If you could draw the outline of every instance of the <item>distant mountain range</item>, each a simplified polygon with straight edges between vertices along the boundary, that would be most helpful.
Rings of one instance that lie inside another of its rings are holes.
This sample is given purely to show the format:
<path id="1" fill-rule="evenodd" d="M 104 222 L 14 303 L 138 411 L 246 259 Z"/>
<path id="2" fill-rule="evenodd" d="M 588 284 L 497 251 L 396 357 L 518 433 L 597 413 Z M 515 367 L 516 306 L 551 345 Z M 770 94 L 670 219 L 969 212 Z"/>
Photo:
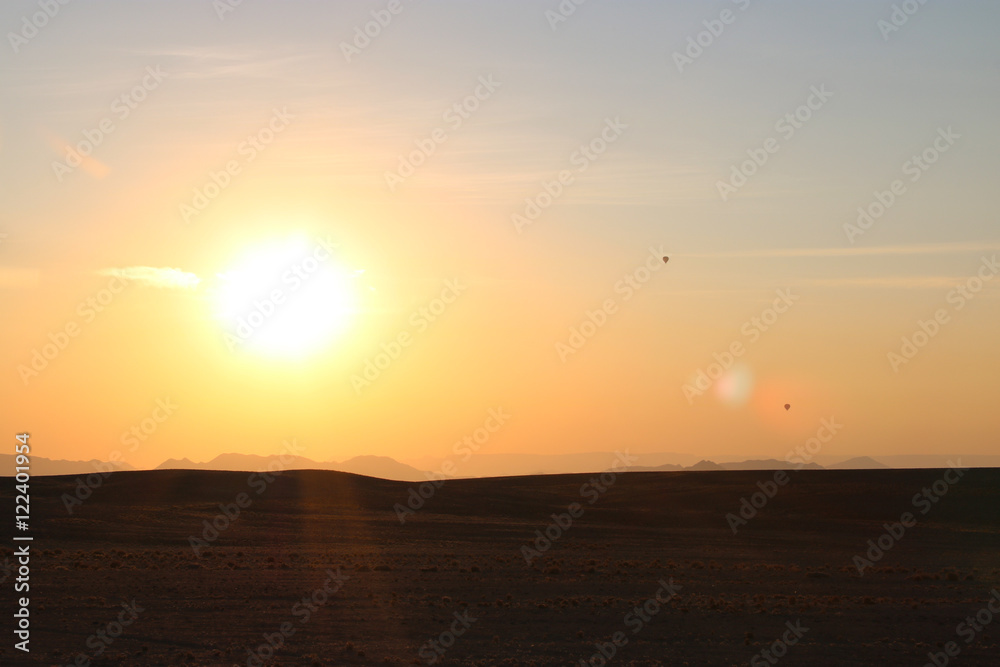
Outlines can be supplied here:
<path id="1" fill-rule="evenodd" d="M 694 456 L 675 454 L 636 454 L 637 464 L 622 468 L 616 452 L 555 455 L 519 454 L 477 454 L 465 462 L 458 459 L 451 459 L 454 475 L 444 475 L 441 471 L 448 459 L 419 459 L 420 468 L 385 456 L 361 455 L 339 462 L 318 462 L 304 457 L 287 455 L 282 462 L 279 457 L 231 453 L 221 454 L 206 462 L 195 462 L 186 458 L 165 460 L 156 469 L 251 471 L 311 469 L 339 471 L 397 481 L 425 481 L 430 478 L 453 477 L 460 478 L 598 472 L 611 469 L 631 471 L 653 471 L 774 470 L 799 468 L 799 464 L 771 458 L 718 463 L 707 459 L 696 461 Z M 831 469 L 848 470 L 902 468 L 942 468 L 950 466 L 949 461 L 961 462 L 965 467 L 1000 467 L 1000 456 L 924 455 L 883 456 L 880 460 L 864 456 L 841 460 L 830 457 L 823 458 L 827 465 L 812 462 L 802 465 L 803 469 Z M 78 475 L 110 470 L 136 470 L 133 466 L 123 462 L 53 460 L 37 456 L 31 456 L 31 475 Z M 14 475 L 14 454 L 0 454 L 0 477 Z M 673 462 L 660 462 L 667 458 L 684 461 L 690 465 Z"/>
<path id="2" fill-rule="evenodd" d="M 428 478 L 424 472 L 388 457 L 365 455 L 355 457 L 342 462 L 317 462 L 304 457 L 286 455 L 283 462 L 276 456 L 266 456 L 230 453 L 222 454 L 207 462 L 196 463 L 187 458 L 166 460 L 155 469 L 221 470 L 230 471 L 261 471 L 282 469 L 287 470 L 304 469 L 331 470 L 401 481 L 424 481 Z M 37 456 L 31 456 L 31 475 L 77 475 L 114 470 L 136 470 L 133 466 L 123 462 L 106 463 L 95 459 L 88 461 L 55 460 Z M 14 455 L 4 454 L 0 456 L 0 476 L 13 476 L 15 461 Z"/>
<path id="3" fill-rule="evenodd" d="M 97 459 L 85 461 L 54 460 L 36 456 L 30 456 L 30 472 L 31 476 L 48 475 L 86 474 L 110 470 L 136 470 L 133 466 L 123 462 L 103 462 Z M 0 454 L 0 476 L 15 476 L 15 455 L 7 454 Z"/>
<path id="4" fill-rule="evenodd" d="M 838 464 L 827 467 L 833 469 L 856 470 L 859 469 L 886 469 L 891 467 L 866 456 L 862 456 L 849 459 Z"/>
<path id="5" fill-rule="evenodd" d="M 398 481 L 424 481 L 428 476 L 422 471 L 388 457 L 369 455 L 357 456 L 342 462 L 317 462 L 304 457 L 289 455 L 284 455 L 284 462 L 278 457 L 230 453 L 220 455 L 207 462 L 195 463 L 187 459 L 170 459 L 159 465 L 156 469 L 180 469 L 246 471 L 261 471 L 277 469 L 293 470 L 300 469 L 333 470 Z"/>

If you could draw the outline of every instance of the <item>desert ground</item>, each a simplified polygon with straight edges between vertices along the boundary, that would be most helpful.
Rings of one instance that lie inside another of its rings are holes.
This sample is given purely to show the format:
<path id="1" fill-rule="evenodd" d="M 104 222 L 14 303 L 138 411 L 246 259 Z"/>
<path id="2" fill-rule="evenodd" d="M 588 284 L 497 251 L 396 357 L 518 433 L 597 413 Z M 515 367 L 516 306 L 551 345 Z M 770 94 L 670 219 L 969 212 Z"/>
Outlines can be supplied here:
<path id="1" fill-rule="evenodd" d="M 782 485 L 767 471 L 585 474 L 457 480 L 423 486 L 328 471 L 291 471 L 266 477 L 256 473 L 193 471 L 116 472 L 85 493 L 74 476 L 40 477 L 31 480 L 30 654 L 16 650 L 9 630 L 0 651 L 2 665 L 348 665 L 415 664 L 496 665 L 898 665 L 953 664 L 965 667 L 1000 664 L 1000 616 L 988 610 L 1000 580 L 1000 469 L 966 470 L 791 471 Z M 1 558 L 6 591 L 15 581 L 11 528 L 5 528 Z M 1 487 L 6 507 L 13 507 L 13 479 Z M 8 624 L 15 595 L 3 595 Z"/>

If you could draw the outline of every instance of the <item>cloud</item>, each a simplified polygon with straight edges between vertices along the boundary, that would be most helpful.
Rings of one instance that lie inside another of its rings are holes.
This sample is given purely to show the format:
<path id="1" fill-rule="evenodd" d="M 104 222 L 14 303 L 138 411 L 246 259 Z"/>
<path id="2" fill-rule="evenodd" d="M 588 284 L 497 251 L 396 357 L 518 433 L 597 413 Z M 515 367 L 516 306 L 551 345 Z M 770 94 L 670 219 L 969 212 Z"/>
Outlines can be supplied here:
<path id="1" fill-rule="evenodd" d="M 903 275 L 896 276 L 866 277 L 819 279 L 807 281 L 809 284 L 827 287 L 849 287 L 872 288 L 905 289 L 937 289 L 954 287 L 968 280 L 968 276 L 929 275 L 925 276 Z"/>
<path id="2" fill-rule="evenodd" d="M 689 257 L 712 258 L 753 257 L 836 257 L 933 254 L 956 254 L 980 252 L 1000 249 L 1000 241 L 990 242 L 921 244 L 899 246 L 820 248 L 785 248 L 726 251 L 707 253 L 675 253 Z"/>
<path id="3" fill-rule="evenodd" d="M 98 272 L 99 275 L 115 276 L 144 286 L 163 288 L 192 289 L 197 287 L 201 280 L 197 275 L 174 268 L 167 268 L 140 266 L 113 268 L 104 269 Z"/>
<path id="4" fill-rule="evenodd" d="M 303 70 L 301 66 L 310 61 L 322 60 L 323 56 L 317 52 L 297 52 L 287 46 L 269 49 L 263 48 L 234 46 L 230 47 L 209 47 L 194 46 L 190 47 L 147 48 L 143 49 L 118 49 L 122 52 L 157 62 L 165 61 L 164 69 L 170 72 L 170 77 L 174 79 L 194 79 L 203 80 L 239 77 L 248 78 L 284 78 L 290 69 Z"/>
<path id="5" fill-rule="evenodd" d="M 40 132 L 50 146 L 54 150 L 60 161 L 60 165 L 66 170 L 57 172 L 60 183 L 65 174 L 70 172 L 74 169 L 68 165 L 70 155 L 74 155 L 79 161 L 80 168 L 86 173 L 97 179 L 103 179 L 110 172 L 110 167 L 90 155 L 84 155 L 80 153 L 68 142 L 45 128 L 41 128 Z"/>

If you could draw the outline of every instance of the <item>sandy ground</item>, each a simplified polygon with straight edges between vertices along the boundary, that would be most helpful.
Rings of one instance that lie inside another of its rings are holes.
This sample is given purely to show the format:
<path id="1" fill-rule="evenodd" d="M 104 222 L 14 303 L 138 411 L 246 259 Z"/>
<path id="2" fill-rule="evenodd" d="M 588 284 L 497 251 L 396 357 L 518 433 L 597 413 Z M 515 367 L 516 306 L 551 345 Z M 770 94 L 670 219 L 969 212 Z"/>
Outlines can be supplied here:
<path id="1" fill-rule="evenodd" d="M 982 665 L 1000 665 L 1000 612 L 1000 593 L 1000 496 L 1000 471 L 988 468 L 944 477 L 944 471 L 796 471 L 780 486 L 771 472 L 629 473 L 614 476 L 570 475 L 450 481 L 438 488 L 425 485 L 423 503 L 401 522 L 393 505 L 418 504 L 419 485 L 320 471 L 285 472 L 269 480 L 246 473 L 190 471 L 123 472 L 112 474 L 68 513 L 63 494 L 74 495 L 77 477 L 49 477 L 32 479 L 31 654 L 16 651 L 10 630 L 15 572 L 5 572 L 3 665 L 362 665 L 393 664 L 520 665 L 922 665 Z M 733 533 L 727 514 L 738 516 L 742 498 L 764 504 Z M 880 537 L 887 550 L 859 573 L 858 561 Z M 11 530 L 4 530 L 0 562 L 12 563 Z M 10 478 L 1 491 L 7 507 L 13 507 Z M 196 556 L 190 537 L 203 539 Z M 213 519 L 221 531 L 204 530 Z"/>

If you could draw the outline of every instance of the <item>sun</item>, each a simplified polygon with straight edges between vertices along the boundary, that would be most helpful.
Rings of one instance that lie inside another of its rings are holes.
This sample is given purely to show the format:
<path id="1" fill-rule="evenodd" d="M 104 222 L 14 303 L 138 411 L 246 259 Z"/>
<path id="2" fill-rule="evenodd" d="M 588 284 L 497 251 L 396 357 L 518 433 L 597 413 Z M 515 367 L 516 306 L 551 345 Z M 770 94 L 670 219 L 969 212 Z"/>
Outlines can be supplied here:
<path id="1" fill-rule="evenodd" d="M 246 254 L 236 266 L 217 276 L 216 297 L 217 314 L 223 323 L 227 345 L 233 350 L 242 349 L 278 356 L 302 357 L 326 348 L 340 336 L 349 325 L 355 312 L 356 301 L 354 278 L 360 271 L 350 272 L 337 263 L 330 241 L 297 236 L 282 243 L 264 246 Z"/>

